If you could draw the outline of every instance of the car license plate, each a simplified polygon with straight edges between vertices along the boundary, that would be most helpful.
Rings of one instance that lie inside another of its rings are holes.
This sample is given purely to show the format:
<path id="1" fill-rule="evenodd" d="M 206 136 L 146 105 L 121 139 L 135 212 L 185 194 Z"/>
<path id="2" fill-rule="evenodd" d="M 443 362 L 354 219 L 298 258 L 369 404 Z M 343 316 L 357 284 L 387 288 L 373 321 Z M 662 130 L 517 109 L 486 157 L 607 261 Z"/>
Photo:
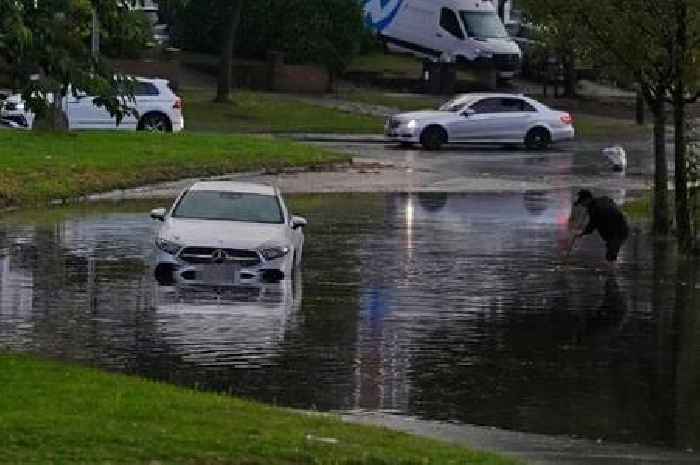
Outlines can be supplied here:
<path id="1" fill-rule="evenodd" d="M 208 265 L 202 268 L 199 273 L 199 280 L 209 284 L 226 284 L 230 285 L 235 284 L 239 281 L 239 267 L 234 264 L 224 264 L 220 265 L 216 264 Z"/>

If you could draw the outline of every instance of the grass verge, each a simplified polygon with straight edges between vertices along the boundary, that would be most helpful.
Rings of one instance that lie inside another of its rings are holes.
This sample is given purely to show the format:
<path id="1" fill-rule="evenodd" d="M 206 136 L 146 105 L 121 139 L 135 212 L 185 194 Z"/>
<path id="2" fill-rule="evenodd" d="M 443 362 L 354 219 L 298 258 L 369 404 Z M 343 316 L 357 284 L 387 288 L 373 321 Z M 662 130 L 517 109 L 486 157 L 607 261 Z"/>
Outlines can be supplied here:
<path id="1" fill-rule="evenodd" d="M 119 375 L 112 375 L 90 369 L 14 356 L 0 356 L 0 434 L 4 440 L 0 463 L 141 464 L 165 463 L 172 464 L 302 465 L 345 464 L 463 464 L 504 465 L 515 461 L 386 430 L 345 424 L 331 417 L 302 414 L 221 395 L 202 393 Z"/>
<path id="2" fill-rule="evenodd" d="M 374 133 L 382 131 L 383 119 L 353 114 L 302 102 L 282 94 L 274 94 L 241 90 L 232 93 L 232 103 L 213 103 L 214 91 L 202 89 L 184 89 L 179 93 L 185 100 L 184 114 L 187 130 L 197 132 L 302 133 Z"/>
<path id="3" fill-rule="evenodd" d="M 0 136 L 0 206 L 44 203 L 52 199 L 68 199 L 88 194 L 189 177 L 205 176 L 260 169 L 327 164 L 345 161 L 348 157 L 325 150 L 288 141 L 240 135 L 201 135 L 193 134 L 159 135 L 139 133 L 86 133 L 50 134 L 10 131 L 1 131 Z"/>

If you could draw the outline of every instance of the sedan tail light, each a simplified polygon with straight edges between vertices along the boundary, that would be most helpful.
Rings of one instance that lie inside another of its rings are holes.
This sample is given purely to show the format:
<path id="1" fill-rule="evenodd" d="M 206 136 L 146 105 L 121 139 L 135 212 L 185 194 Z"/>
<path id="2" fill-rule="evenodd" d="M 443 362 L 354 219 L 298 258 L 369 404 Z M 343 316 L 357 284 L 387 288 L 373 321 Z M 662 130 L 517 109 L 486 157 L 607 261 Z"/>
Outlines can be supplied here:
<path id="1" fill-rule="evenodd" d="M 179 97 L 177 97 L 173 106 L 174 109 L 182 110 L 183 108 L 183 103 L 181 98 Z"/>
<path id="2" fill-rule="evenodd" d="M 572 115 L 568 113 L 564 113 L 560 118 L 561 122 L 566 125 L 571 125 L 574 123 L 574 119 Z"/>

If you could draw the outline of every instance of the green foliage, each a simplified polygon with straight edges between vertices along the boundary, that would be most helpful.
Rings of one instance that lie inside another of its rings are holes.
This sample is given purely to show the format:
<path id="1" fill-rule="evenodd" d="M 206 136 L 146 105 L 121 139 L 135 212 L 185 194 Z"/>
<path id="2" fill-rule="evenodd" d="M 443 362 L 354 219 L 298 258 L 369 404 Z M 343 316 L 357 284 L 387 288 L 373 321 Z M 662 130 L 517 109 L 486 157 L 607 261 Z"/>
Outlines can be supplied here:
<path id="1" fill-rule="evenodd" d="M 142 50 L 147 47 L 152 40 L 152 26 L 150 21 L 142 11 L 135 10 L 122 13 L 118 21 L 111 21 L 101 30 L 102 36 L 102 41 L 101 48 L 103 53 L 108 56 L 115 58 L 137 58 Z"/>
<path id="2" fill-rule="evenodd" d="M 324 66 L 336 75 L 344 70 L 364 43 L 367 49 L 372 46 L 371 39 L 367 37 L 362 18 L 362 11 L 359 3 L 351 0 L 257 0 L 245 2 L 237 38 L 236 50 L 238 55 L 253 58 L 264 58 L 269 51 L 284 51 L 288 63 L 314 63 Z M 175 34 L 178 45 L 186 49 L 214 53 L 219 51 L 225 25 L 226 9 L 230 2 L 225 0 L 197 0 L 180 7 L 176 16 Z"/>
<path id="3" fill-rule="evenodd" d="M 284 95 L 244 91 L 236 92 L 233 99 L 236 103 L 212 103 L 212 93 L 196 91 L 184 91 L 180 93 L 185 100 L 184 113 L 188 131 L 210 132 L 315 133 L 376 133 L 382 130 L 383 119 L 362 115 L 357 115 L 309 104 Z"/>
<path id="4" fill-rule="evenodd" d="M 126 13 L 115 0 L 29 0 L 0 0 L 3 12 L 0 21 L 0 36 L 3 58 L 21 72 L 16 78 L 21 84 L 22 94 L 29 107 L 40 119 L 48 117 L 55 124 L 49 124 L 48 128 L 57 128 L 56 122 L 62 115 L 62 101 L 69 91 L 75 94 L 82 92 L 97 96 L 96 104 L 104 107 L 120 121 L 129 111 L 129 99 L 131 86 L 122 76 L 115 77 L 112 69 L 98 57 L 92 57 L 90 40 L 93 11 L 98 11 L 100 23 L 108 30 L 116 30 Z M 28 79 L 30 75 L 36 75 L 37 79 Z"/>
<path id="5" fill-rule="evenodd" d="M 242 400 L 234 397 L 200 392 L 75 366 L 0 355 L 0 432 L 3 436 L 2 463 L 13 464 L 180 464 L 297 465 L 513 465 L 516 460 L 380 428 L 346 424 L 333 416 L 301 413 Z M 334 438 L 330 444 L 317 438 Z"/>

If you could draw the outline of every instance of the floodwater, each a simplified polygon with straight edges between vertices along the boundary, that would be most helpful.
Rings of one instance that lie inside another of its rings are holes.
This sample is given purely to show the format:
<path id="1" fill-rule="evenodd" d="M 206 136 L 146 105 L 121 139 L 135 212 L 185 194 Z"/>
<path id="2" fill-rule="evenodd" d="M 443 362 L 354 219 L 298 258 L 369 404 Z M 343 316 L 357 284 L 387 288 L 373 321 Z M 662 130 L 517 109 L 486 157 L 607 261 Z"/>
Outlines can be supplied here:
<path id="1" fill-rule="evenodd" d="M 149 210 L 168 202 L 120 203 L 5 215 L 0 226 L 0 350 L 34 353 L 207 390 L 226 392 L 280 405 L 328 411 L 363 409 L 523 431 L 668 446 L 679 449 L 700 448 L 700 321 L 697 302 L 699 288 L 695 268 L 676 259 L 671 243 L 654 243 L 636 227 L 613 274 L 605 270 L 604 250 L 597 236 L 581 241 L 568 261 L 562 253 L 572 192 L 565 190 L 506 194 L 309 195 L 290 198 L 293 212 L 308 217 L 303 273 L 294 281 L 226 290 L 189 291 L 157 287 L 151 274 L 152 244 L 156 225 L 148 217 Z"/>

